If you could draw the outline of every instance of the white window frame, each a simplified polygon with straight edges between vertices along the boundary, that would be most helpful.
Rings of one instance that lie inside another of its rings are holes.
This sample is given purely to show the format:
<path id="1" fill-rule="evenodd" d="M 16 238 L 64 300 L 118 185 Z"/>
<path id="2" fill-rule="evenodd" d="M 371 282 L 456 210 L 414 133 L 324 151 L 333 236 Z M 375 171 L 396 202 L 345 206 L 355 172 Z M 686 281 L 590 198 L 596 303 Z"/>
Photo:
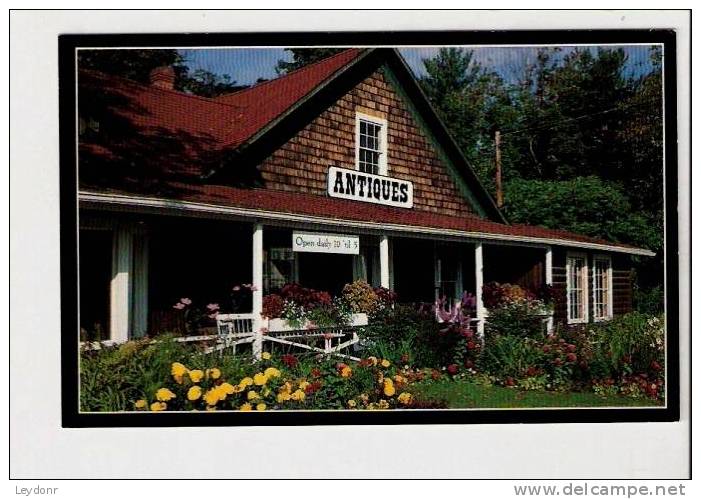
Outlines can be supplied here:
<path id="1" fill-rule="evenodd" d="M 600 254 L 593 255 L 592 270 L 592 293 L 594 322 L 609 320 L 613 317 L 613 272 L 612 259 L 610 255 Z M 607 315 L 598 317 L 596 307 L 596 278 L 598 267 L 596 262 L 605 261 L 608 263 L 607 278 Z"/>
<path id="2" fill-rule="evenodd" d="M 566 291 L 567 313 L 567 320 L 568 324 L 580 324 L 589 322 L 589 283 L 588 258 L 586 253 L 578 252 L 568 252 L 566 256 Z M 582 268 L 583 276 L 583 285 L 582 290 L 583 308 L 584 312 L 583 317 L 577 318 L 571 317 L 571 306 L 570 293 L 571 289 L 570 272 L 570 258 L 580 258 L 584 260 L 584 264 Z"/>
<path id="3" fill-rule="evenodd" d="M 378 168 L 378 174 L 380 175 L 387 176 L 387 121 L 386 119 L 368 115 L 360 112 L 356 112 L 355 141 L 355 169 L 359 171 L 360 154 L 360 122 L 363 121 L 369 122 L 380 127 L 380 150 Z"/>

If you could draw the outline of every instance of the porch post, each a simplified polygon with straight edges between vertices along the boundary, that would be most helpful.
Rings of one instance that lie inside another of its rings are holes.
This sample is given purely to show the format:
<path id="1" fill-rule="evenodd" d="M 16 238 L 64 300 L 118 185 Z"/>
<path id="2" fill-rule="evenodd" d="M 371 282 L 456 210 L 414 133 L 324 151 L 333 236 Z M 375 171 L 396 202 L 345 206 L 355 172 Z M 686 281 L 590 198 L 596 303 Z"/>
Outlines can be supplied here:
<path id="1" fill-rule="evenodd" d="M 380 239 L 379 247 L 380 261 L 380 285 L 385 288 L 390 289 L 389 258 L 389 240 L 386 235 L 382 235 Z"/>
<path id="2" fill-rule="evenodd" d="M 133 336 L 138 337 L 144 336 L 148 329 L 148 298 L 149 246 L 148 235 L 145 233 L 135 234 L 134 243 L 134 278 L 133 291 L 134 295 L 133 302 Z"/>
<path id="3" fill-rule="evenodd" d="M 112 276 L 110 288 L 110 340 L 118 342 L 128 341 L 131 333 L 131 302 L 132 298 L 131 287 L 133 276 L 133 254 L 132 250 L 133 240 L 133 233 L 127 227 L 118 227 L 114 233 L 112 253 Z"/>
<path id="4" fill-rule="evenodd" d="M 548 246 L 546 250 L 545 257 L 545 281 L 546 285 L 553 285 L 552 255 L 552 247 Z M 547 321 L 547 329 L 548 333 L 551 333 L 554 327 L 554 310 L 552 310 Z"/>
<path id="5" fill-rule="evenodd" d="M 263 275 L 263 224 L 256 223 L 253 228 L 252 245 L 252 300 L 253 330 L 255 334 L 255 338 L 252 344 L 253 355 L 256 360 L 260 360 L 262 353 L 262 347 L 263 343 L 262 336 L 262 321 Z"/>
<path id="6" fill-rule="evenodd" d="M 477 325 L 477 333 L 480 338 L 484 338 L 485 318 L 485 312 L 483 300 L 483 286 L 484 282 L 483 271 L 483 247 L 482 242 L 475 242 L 475 279 L 476 313 L 478 322 Z"/>

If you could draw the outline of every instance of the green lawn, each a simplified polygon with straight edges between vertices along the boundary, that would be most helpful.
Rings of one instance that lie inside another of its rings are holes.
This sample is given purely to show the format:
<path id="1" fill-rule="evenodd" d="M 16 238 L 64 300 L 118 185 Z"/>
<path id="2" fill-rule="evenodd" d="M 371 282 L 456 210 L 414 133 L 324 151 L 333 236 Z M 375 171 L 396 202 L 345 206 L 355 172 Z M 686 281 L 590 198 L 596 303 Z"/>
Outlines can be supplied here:
<path id="1" fill-rule="evenodd" d="M 603 397 L 592 392 L 564 392 L 526 391 L 515 388 L 479 385 L 467 380 L 446 380 L 428 381 L 412 384 L 412 390 L 419 398 L 437 400 L 445 400 L 450 408 L 525 408 L 548 407 L 574 407 L 578 408 L 595 407 L 622 407 L 659 406 L 663 403 L 645 398 L 634 398 L 618 396 L 608 397 Z"/>

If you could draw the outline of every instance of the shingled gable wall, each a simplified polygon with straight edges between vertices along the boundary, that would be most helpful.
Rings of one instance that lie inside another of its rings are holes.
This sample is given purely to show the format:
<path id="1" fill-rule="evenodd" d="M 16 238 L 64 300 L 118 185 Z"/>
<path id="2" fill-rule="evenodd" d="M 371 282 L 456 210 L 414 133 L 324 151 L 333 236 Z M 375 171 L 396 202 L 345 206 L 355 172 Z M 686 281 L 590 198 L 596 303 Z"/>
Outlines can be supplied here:
<path id="1" fill-rule="evenodd" d="M 414 182 L 414 209 L 453 216 L 475 216 L 475 209 L 460 191 L 455 179 L 429 139 L 414 118 L 407 104 L 395 89 L 383 70 L 377 70 L 315 119 L 258 166 L 266 188 L 287 191 L 308 193 L 326 196 L 326 176 L 329 165 L 355 169 L 355 128 L 356 112 L 386 119 L 388 123 L 388 176 L 408 180 Z"/>

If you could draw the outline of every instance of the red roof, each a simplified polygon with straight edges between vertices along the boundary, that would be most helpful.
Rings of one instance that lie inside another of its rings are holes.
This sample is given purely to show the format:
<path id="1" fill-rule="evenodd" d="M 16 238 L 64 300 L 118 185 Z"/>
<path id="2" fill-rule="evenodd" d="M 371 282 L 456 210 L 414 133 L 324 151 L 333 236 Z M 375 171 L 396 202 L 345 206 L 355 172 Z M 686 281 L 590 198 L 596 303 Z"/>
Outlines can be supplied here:
<path id="1" fill-rule="evenodd" d="M 110 143 L 97 144 L 81 137 L 81 153 L 105 160 L 134 162 L 141 152 L 145 163 L 152 161 L 162 165 L 164 159 L 168 159 L 168 173 L 182 173 L 199 174 L 206 172 L 206 163 L 219 151 L 237 148 L 360 55 L 362 49 L 349 49 L 280 77 L 237 92 L 213 98 L 205 98 L 167 89 L 141 84 L 131 80 L 88 70 L 81 70 L 79 77 L 80 93 L 78 106 L 98 108 L 92 111 L 104 118 L 100 126 L 113 127 L 115 123 L 124 125 L 121 130 L 111 134 Z M 158 146 L 169 158 L 154 153 L 154 148 L 159 151 Z"/>
<path id="2" fill-rule="evenodd" d="M 183 183 L 169 183 L 168 188 L 168 199 L 203 204 L 293 215 L 307 215 L 311 217 L 321 217 L 327 220 L 366 222 L 437 229 L 444 229 L 475 233 L 535 238 L 604 245 L 624 250 L 635 249 L 631 245 L 615 243 L 566 231 L 519 224 L 508 225 L 476 217 L 463 217 L 447 216 L 435 213 L 386 206 L 370 203 L 351 201 L 304 193 L 240 188 L 217 185 L 195 185 Z M 114 194 L 129 195 L 133 194 L 121 191 L 113 191 Z M 146 197 L 159 198 L 155 195 Z"/>
<path id="3" fill-rule="evenodd" d="M 143 85 L 133 81 L 92 71 L 80 71 L 79 108 L 91 107 L 101 126 L 110 131 L 96 135 L 94 142 L 82 137 L 79 150 L 81 187 L 89 191 L 112 192 L 130 195 L 148 190 L 149 185 L 158 186 L 159 194 L 151 192 L 148 196 L 292 214 L 298 214 L 342 220 L 363 221 L 491 234 L 554 239 L 615 246 L 624 249 L 633 247 L 562 231 L 522 225 L 509 225 L 474 217 L 451 217 L 432 213 L 343 200 L 310 194 L 187 183 L 187 176 L 200 176 L 223 151 L 234 149 L 243 144 L 330 78 L 334 77 L 363 53 L 362 49 L 349 49 L 273 80 L 219 98 L 204 98 L 166 89 Z"/>

